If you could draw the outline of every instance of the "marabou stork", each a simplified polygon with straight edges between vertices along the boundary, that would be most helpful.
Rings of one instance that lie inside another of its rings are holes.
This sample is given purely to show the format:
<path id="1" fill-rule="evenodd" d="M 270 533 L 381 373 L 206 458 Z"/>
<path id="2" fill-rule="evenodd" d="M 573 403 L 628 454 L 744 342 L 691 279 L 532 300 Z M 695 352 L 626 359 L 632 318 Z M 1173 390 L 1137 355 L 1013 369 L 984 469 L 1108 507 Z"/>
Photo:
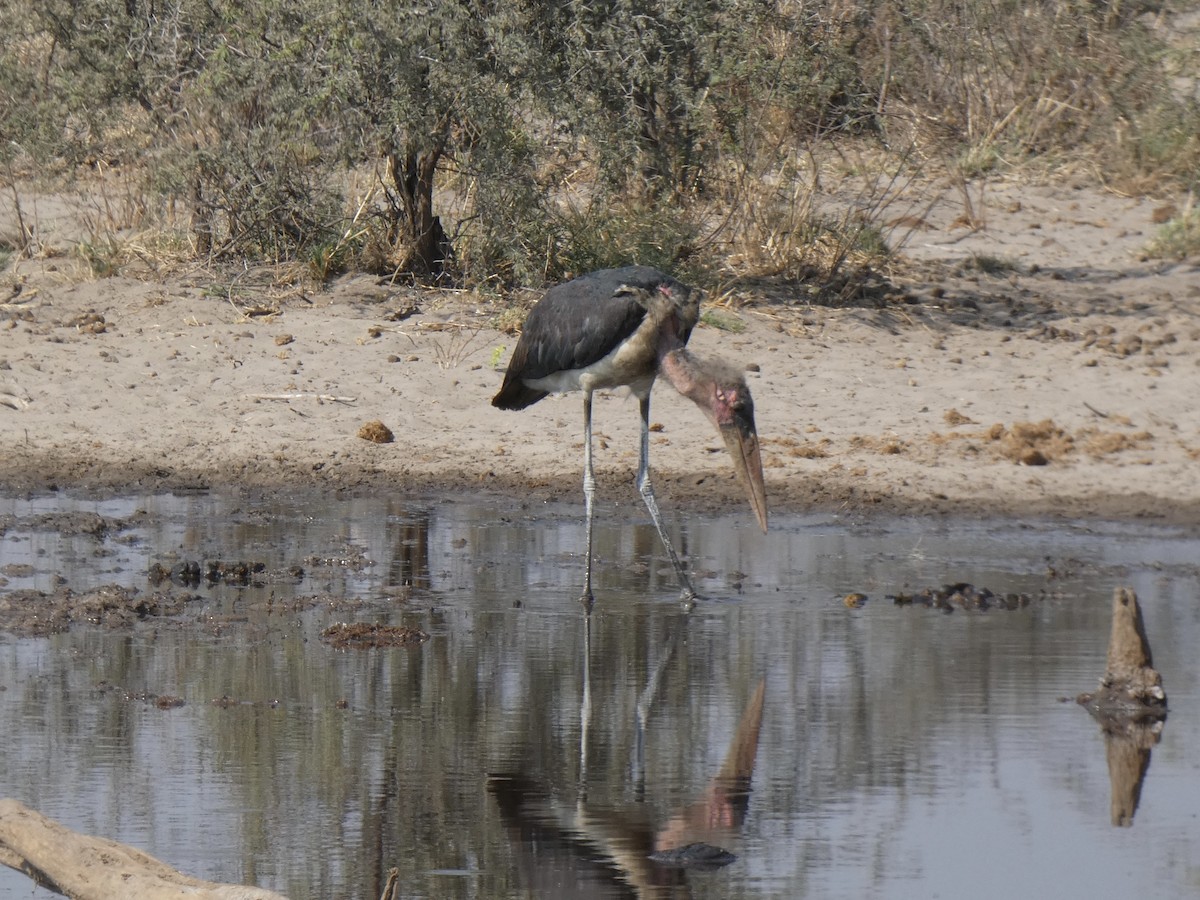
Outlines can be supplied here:
<path id="1" fill-rule="evenodd" d="M 649 395 L 659 374 L 700 407 L 721 433 L 762 531 L 767 530 L 767 506 L 751 395 L 741 372 L 723 362 L 698 358 L 684 348 L 699 317 L 699 292 L 652 267 L 632 266 L 593 272 L 550 288 L 530 313 L 492 406 L 512 410 L 522 410 L 553 392 L 584 391 L 584 480 L 587 556 L 582 602 L 589 611 L 593 602 L 591 582 L 593 504 L 595 489 L 592 449 L 592 395 L 597 390 L 627 386 L 640 402 L 641 436 L 637 484 L 678 577 L 684 603 L 689 605 L 698 597 L 668 537 L 649 478 Z"/>

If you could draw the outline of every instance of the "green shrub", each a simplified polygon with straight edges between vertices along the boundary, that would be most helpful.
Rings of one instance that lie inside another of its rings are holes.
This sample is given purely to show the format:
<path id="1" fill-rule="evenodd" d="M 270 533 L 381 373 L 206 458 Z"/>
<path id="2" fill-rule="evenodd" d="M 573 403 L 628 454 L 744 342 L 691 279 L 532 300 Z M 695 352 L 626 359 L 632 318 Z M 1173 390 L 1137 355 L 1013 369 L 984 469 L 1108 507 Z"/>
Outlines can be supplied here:
<path id="1" fill-rule="evenodd" d="M 1161 226 L 1156 236 L 1150 243 L 1147 249 L 1148 254 L 1155 257 L 1181 259 L 1200 256 L 1200 210 L 1192 208 L 1179 214 Z"/>
<path id="2" fill-rule="evenodd" d="M 1150 26 L 1145 3 L 889 0 L 858 4 L 767 0 L 527 0 L 492 5 L 463 0 L 389 7 L 372 0 L 88 0 L 10 0 L 0 8 L 0 168 L 11 188 L 21 172 L 74 174 L 80 166 L 143 170 L 146 188 L 190 228 L 195 253 L 202 257 L 305 262 L 319 279 L 354 265 L 390 275 L 503 287 L 634 260 L 662 266 L 774 272 L 788 278 L 837 277 L 886 256 L 879 202 L 926 159 L 950 166 L 964 179 L 1034 163 L 1090 165 L 1106 179 L 1194 186 L 1200 179 L 1200 108 L 1172 79 L 1196 78 L 1192 37 Z M 876 151 L 829 183 L 829 161 L 849 138 Z M 120 258 L 97 233 L 82 252 L 102 268 Z"/>

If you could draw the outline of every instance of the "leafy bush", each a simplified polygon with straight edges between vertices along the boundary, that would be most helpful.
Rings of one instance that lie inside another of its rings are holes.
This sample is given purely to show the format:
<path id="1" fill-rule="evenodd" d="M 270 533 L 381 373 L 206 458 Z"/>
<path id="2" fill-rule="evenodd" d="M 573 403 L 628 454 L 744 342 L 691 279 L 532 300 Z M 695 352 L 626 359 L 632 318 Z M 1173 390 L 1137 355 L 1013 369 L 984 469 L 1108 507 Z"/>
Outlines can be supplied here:
<path id="1" fill-rule="evenodd" d="M 1200 174 L 1200 109 L 1171 79 L 1195 77 L 1191 52 L 1169 48 L 1139 3 L 900 0 L 789 2 L 785 0 L 521 0 L 505 4 L 456 0 L 392 7 L 370 0 L 9 0 L 0 11 L 0 173 L 12 184 L 20 168 L 70 175 L 79 165 L 144 171 L 146 189 L 188 220 L 193 250 L 199 256 L 304 261 L 317 279 L 354 266 L 395 275 L 496 285 L 537 282 L 593 267 L 628 262 L 773 273 L 787 278 L 837 278 L 887 255 L 876 216 L 886 198 L 927 159 L 952 165 L 963 178 L 1034 160 L 1091 160 L 1108 178 L 1163 179 L 1194 187 Z M 846 165 L 828 150 L 850 139 L 875 148 L 868 166 Z M 105 272 L 121 257 L 97 234 L 84 254 Z M 842 184 L 826 185 L 838 165 Z"/>
<path id="2" fill-rule="evenodd" d="M 1146 250 L 1148 254 L 1155 257 L 1181 259 L 1200 256 L 1200 211 L 1193 207 L 1184 210 L 1162 225 Z"/>

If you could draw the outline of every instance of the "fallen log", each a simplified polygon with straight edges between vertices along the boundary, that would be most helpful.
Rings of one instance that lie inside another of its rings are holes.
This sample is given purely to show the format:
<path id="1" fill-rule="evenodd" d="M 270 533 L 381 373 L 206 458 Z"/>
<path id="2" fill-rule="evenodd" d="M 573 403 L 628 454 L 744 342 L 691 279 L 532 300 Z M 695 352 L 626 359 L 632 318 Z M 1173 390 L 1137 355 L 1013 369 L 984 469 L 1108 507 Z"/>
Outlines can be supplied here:
<path id="1" fill-rule="evenodd" d="M 110 900 L 118 897 L 132 900 L 288 900 L 282 894 L 249 886 L 221 884 L 190 877 L 137 849 L 114 841 L 78 833 L 12 799 L 2 799 L 0 803 L 0 862 L 25 874 L 41 886 L 75 900 Z"/>

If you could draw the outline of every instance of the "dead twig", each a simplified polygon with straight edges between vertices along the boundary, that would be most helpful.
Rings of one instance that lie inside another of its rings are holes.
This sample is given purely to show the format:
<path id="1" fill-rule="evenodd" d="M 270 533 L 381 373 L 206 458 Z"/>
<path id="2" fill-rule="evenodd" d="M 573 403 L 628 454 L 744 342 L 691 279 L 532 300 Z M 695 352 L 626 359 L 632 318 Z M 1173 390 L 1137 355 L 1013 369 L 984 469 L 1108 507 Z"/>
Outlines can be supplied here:
<path id="1" fill-rule="evenodd" d="M 345 397 L 325 394 L 309 393 L 289 393 L 287 394 L 250 394 L 244 395 L 244 399 L 287 401 L 305 399 L 315 399 L 321 402 L 333 402 L 350 404 L 357 402 L 357 397 Z"/>

